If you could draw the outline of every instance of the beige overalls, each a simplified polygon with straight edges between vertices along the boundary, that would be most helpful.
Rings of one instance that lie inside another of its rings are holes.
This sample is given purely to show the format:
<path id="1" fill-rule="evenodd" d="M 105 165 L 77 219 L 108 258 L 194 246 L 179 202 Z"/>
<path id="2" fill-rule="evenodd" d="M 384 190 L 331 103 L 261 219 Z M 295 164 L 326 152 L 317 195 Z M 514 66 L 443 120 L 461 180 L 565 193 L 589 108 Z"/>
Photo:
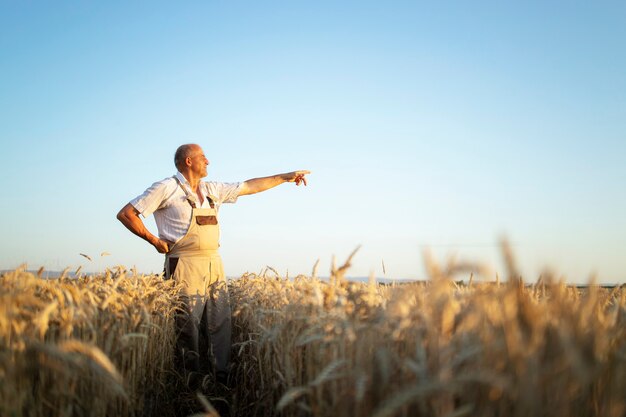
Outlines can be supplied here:
<path id="1" fill-rule="evenodd" d="M 184 310 L 176 318 L 178 355 L 186 372 L 205 370 L 208 361 L 215 360 L 213 369 L 218 373 L 227 372 L 230 358 L 231 340 L 231 313 L 227 288 L 222 262 L 218 252 L 220 234 L 217 213 L 213 201 L 208 197 L 211 208 L 197 208 L 188 190 L 174 177 L 187 196 L 188 201 L 192 207 L 192 217 L 187 233 L 166 253 L 165 268 L 166 278 L 172 278 L 183 283 L 181 299 Z"/>

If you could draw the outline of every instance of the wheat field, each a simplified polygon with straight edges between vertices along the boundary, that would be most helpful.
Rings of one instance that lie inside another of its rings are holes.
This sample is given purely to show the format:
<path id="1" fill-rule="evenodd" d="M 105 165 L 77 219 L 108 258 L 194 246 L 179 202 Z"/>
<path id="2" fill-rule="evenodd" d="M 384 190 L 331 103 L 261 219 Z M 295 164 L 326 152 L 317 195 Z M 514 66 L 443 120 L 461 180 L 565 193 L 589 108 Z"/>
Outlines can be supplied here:
<path id="1" fill-rule="evenodd" d="M 583 290 L 546 279 L 532 286 L 518 281 L 458 284 L 440 270 L 426 282 L 396 285 L 350 282 L 343 278 L 349 263 L 333 270 L 330 282 L 305 276 L 288 279 L 273 273 L 247 274 L 229 282 L 233 319 L 233 365 L 231 390 L 218 389 L 209 376 L 205 379 L 200 396 L 185 389 L 173 368 L 174 324 L 178 286 L 155 275 L 139 275 L 120 268 L 99 275 L 46 280 L 19 269 L 0 276 L 0 416 L 79 416 L 218 415 L 213 405 L 230 402 L 230 416 L 594 416 L 621 417 L 626 415 L 626 291 L 623 286 L 610 289 L 593 286 Z"/>
<path id="2" fill-rule="evenodd" d="M 45 280 L 19 269 L 2 275 L 0 281 L 0 416 L 115 416 L 140 415 L 147 413 L 168 397 L 166 380 L 172 358 L 174 336 L 173 317 L 177 289 L 174 284 L 155 276 L 128 275 L 121 269 L 98 276 Z"/>

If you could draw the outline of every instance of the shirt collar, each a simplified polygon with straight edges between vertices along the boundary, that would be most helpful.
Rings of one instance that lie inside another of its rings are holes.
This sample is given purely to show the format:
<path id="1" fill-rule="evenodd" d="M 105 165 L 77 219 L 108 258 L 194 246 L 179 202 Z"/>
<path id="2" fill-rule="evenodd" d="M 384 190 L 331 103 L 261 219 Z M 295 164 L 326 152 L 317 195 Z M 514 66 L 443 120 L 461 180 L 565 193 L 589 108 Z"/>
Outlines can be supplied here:
<path id="1" fill-rule="evenodd" d="M 189 188 L 190 184 L 189 183 L 182 173 L 178 172 L 174 175 L 180 180 L 181 183 L 187 185 Z"/>
<path id="2" fill-rule="evenodd" d="M 174 175 L 180 182 L 181 187 L 183 187 L 183 190 L 187 196 L 187 198 L 190 198 L 194 203 L 198 204 L 198 198 L 195 192 L 192 191 L 189 183 L 182 173 L 178 172 Z"/>
<path id="3" fill-rule="evenodd" d="M 197 197 L 195 193 L 191 191 L 190 187 L 190 183 L 187 180 L 182 173 L 178 172 L 175 175 L 180 181 L 182 185 L 186 186 L 190 193 L 192 199 L 197 203 Z M 205 188 L 203 185 L 205 183 L 201 180 L 200 185 L 201 191 L 204 197 L 208 195 L 215 203 L 218 199 L 210 193 Z"/>

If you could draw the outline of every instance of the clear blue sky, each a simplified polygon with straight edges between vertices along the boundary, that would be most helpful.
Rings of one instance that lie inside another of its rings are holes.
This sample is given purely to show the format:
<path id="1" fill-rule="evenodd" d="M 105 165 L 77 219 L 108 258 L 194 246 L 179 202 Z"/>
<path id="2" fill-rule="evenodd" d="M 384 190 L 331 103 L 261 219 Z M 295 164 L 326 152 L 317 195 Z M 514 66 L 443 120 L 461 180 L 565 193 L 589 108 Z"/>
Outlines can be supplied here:
<path id="1" fill-rule="evenodd" d="M 289 184 L 221 208 L 222 253 L 229 277 L 271 266 L 289 275 L 308 274 L 318 257 L 320 274 L 327 274 L 333 253 L 341 262 L 359 244 L 364 245 L 354 260 L 351 275 L 376 275 L 397 278 L 424 278 L 422 252 L 427 246 L 442 263 L 450 256 L 484 262 L 503 274 L 497 243 L 501 234 L 509 237 L 525 278 L 533 282 L 546 265 L 574 282 L 584 282 L 594 273 L 602 283 L 626 281 L 626 2 L 479 2 L 322 1 L 308 2 L 39 2 L 3 1 L 0 6 L 0 128 L 2 175 L 0 270 L 27 262 L 29 267 L 98 269 L 120 264 L 147 272 L 162 270 L 162 256 L 114 219 L 119 209 L 153 182 L 174 174 L 173 152 L 180 143 L 199 142 L 211 162 L 208 179 L 229 182 L 298 169 L 313 170 L 307 189 Z M 91 263 L 78 255 L 81 251 L 94 257 Z"/>

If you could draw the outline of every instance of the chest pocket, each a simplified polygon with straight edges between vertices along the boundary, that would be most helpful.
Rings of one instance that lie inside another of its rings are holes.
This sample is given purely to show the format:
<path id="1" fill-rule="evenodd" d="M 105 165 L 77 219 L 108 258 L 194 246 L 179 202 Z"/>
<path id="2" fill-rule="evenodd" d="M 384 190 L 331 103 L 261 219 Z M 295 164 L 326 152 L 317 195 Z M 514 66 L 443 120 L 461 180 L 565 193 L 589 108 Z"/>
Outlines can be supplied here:
<path id="1" fill-rule="evenodd" d="M 208 225 L 216 225 L 218 224 L 217 217 L 213 215 L 206 215 L 204 216 L 196 216 L 196 223 L 201 226 Z"/>

